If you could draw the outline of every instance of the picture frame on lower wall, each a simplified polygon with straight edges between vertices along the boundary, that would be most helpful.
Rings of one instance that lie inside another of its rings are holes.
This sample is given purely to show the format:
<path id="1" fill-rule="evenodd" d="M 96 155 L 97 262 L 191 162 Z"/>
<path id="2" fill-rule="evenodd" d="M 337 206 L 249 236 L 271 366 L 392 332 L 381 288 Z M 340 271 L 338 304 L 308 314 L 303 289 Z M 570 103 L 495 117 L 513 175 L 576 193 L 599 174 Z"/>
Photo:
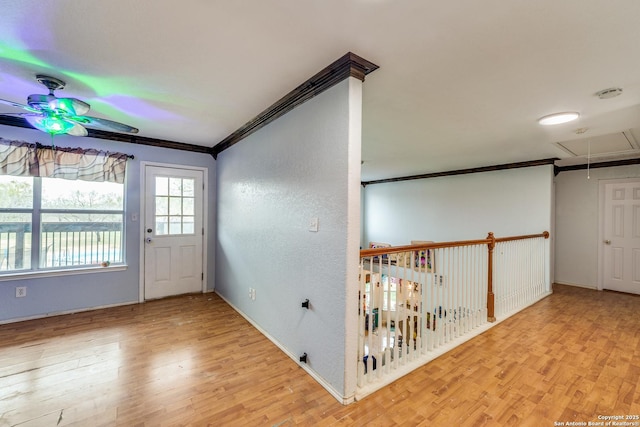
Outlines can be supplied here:
<path id="1" fill-rule="evenodd" d="M 369 249 L 390 248 L 392 245 L 388 243 L 376 242 L 369 242 Z M 381 256 L 383 260 L 386 260 L 388 256 L 389 255 L 385 254 Z M 378 256 L 374 256 L 372 260 L 376 261 L 380 258 Z"/>
<path id="2" fill-rule="evenodd" d="M 432 249 L 423 249 L 425 250 L 414 251 L 415 255 L 413 264 L 413 268 L 424 271 L 428 273 L 435 273 L 435 251 Z M 433 241 L 426 241 L 412 240 L 410 245 L 418 245 L 434 243 Z"/>

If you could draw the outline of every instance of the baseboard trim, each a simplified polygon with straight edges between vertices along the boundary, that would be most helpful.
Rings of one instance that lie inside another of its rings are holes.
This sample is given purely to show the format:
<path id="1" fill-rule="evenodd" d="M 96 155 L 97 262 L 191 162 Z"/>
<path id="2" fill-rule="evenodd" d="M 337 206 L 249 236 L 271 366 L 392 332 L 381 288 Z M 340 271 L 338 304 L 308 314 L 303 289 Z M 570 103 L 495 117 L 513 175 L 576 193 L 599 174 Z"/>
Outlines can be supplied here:
<path id="1" fill-rule="evenodd" d="M 554 284 L 570 286 L 577 287 L 594 290 L 598 290 L 597 285 L 590 285 L 580 284 L 568 282 L 559 281 L 555 281 Z"/>
<path id="2" fill-rule="evenodd" d="M 347 405 L 355 401 L 355 396 L 347 397 L 343 396 L 313 370 L 306 365 L 299 363 L 298 356 L 292 353 L 287 349 L 278 341 L 266 331 L 262 328 L 252 319 L 222 295 L 214 291 L 216 294 L 254 327 L 275 345 L 285 354 L 289 357 L 299 366 L 304 370 L 330 394 L 340 403 L 344 405 Z"/>
<path id="3" fill-rule="evenodd" d="M 24 317 L 0 320 L 0 325 L 14 323 L 31 320 L 35 320 L 50 317 L 84 312 L 103 309 L 116 307 L 137 304 L 141 304 L 145 302 L 143 299 L 142 301 L 136 300 L 134 301 L 119 303 L 76 309 L 53 312 Z M 203 294 L 214 293 L 215 289 L 207 289 L 206 291 L 194 293 L 196 295 L 201 293 Z"/>
<path id="4" fill-rule="evenodd" d="M 136 304 L 140 303 L 136 300 L 134 301 L 104 305 L 93 307 L 60 311 L 47 313 L 24 317 L 19 318 L 15 318 L 4 320 L 0 320 L 0 325 L 21 322 L 25 321 L 41 319 L 51 317 L 78 313 L 96 310 L 116 307 Z"/>

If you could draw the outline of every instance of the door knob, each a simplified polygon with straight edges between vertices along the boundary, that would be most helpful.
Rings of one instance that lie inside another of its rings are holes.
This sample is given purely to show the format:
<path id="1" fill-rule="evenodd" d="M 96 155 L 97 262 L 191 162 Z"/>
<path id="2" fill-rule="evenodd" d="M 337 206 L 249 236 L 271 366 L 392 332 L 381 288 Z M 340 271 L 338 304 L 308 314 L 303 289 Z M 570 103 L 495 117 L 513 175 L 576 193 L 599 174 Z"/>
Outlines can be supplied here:
<path id="1" fill-rule="evenodd" d="M 146 231 L 148 232 L 146 233 L 151 233 L 152 231 L 151 227 L 150 229 L 149 227 Z"/>
<path id="2" fill-rule="evenodd" d="M 604 243 L 608 245 L 612 244 L 611 243 L 611 240 L 604 240 Z"/>
<path id="3" fill-rule="evenodd" d="M 148 237 L 145 239 L 145 242 L 149 244 L 150 243 L 152 242 L 152 238 Z"/>

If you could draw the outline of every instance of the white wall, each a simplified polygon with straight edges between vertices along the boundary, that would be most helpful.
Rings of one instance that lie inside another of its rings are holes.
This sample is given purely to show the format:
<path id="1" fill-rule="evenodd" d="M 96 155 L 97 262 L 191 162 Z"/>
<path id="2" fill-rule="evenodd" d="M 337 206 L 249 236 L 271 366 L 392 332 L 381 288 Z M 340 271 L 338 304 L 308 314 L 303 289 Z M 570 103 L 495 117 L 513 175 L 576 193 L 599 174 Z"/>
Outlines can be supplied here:
<path id="1" fill-rule="evenodd" d="M 203 167 L 208 168 L 209 181 L 207 185 L 210 210 L 207 240 L 208 250 L 208 273 L 207 290 L 213 290 L 215 282 L 214 264 L 215 254 L 215 212 L 213 208 L 215 201 L 215 162 L 212 156 L 207 154 L 124 143 L 84 137 L 56 136 L 54 140 L 57 146 L 92 148 L 133 154 L 136 158 L 128 161 L 125 189 L 126 216 L 125 225 L 125 252 L 127 268 L 123 271 L 101 271 L 97 273 L 51 277 L 41 277 L 17 280 L 0 280 L 0 323 L 27 318 L 40 317 L 57 313 L 86 310 L 98 307 L 138 302 L 139 296 L 140 221 L 132 221 L 132 213 L 139 213 L 141 193 L 140 184 L 140 161 L 147 161 Z M 0 125 L 0 137 L 31 142 L 40 142 L 45 145 L 51 145 L 50 136 L 36 130 L 19 128 Z M 27 296 L 23 298 L 15 298 L 15 286 L 27 286 Z"/>
<path id="2" fill-rule="evenodd" d="M 220 154 L 217 163 L 218 203 L 218 240 L 216 263 L 216 291 L 264 331 L 282 348 L 295 358 L 305 352 L 309 355 L 307 368 L 339 399 L 355 391 L 355 372 L 345 373 L 345 359 L 352 350 L 344 339 L 350 332 L 345 330 L 354 314 L 347 308 L 348 282 L 357 283 L 360 200 L 359 194 L 361 81 L 349 78 L 298 107 Z M 319 232 L 309 232 L 309 221 L 315 217 L 319 218 Z M 307 298 L 311 301 L 311 310 L 301 309 L 301 302 Z M 256 300 L 249 299 L 249 287 L 256 289 Z"/>
<path id="3" fill-rule="evenodd" d="M 599 236 L 600 219 L 599 210 L 599 184 L 602 180 L 640 177 L 640 164 L 619 167 L 591 169 L 589 180 L 586 170 L 560 172 L 556 178 L 556 224 L 555 281 L 558 283 L 574 285 L 596 289 L 598 285 L 598 248 L 601 243 Z"/>
<path id="4" fill-rule="evenodd" d="M 553 165 L 541 166 L 389 183 L 368 185 L 364 190 L 364 209 L 365 227 L 363 247 L 367 247 L 370 241 L 382 242 L 398 245 L 410 244 L 411 240 L 453 241 L 485 238 L 489 232 L 494 232 L 496 237 L 539 233 L 552 230 Z"/>

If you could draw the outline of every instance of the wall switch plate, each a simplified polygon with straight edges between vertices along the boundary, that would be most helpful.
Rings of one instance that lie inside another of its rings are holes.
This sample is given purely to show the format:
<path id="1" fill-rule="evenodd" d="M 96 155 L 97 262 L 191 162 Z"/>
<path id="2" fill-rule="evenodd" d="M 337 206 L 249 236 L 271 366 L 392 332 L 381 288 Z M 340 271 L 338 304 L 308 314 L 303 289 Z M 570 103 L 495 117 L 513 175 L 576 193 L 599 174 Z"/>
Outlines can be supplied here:
<path id="1" fill-rule="evenodd" d="M 310 219 L 309 226 L 309 231 L 314 232 L 318 232 L 319 224 L 319 219 L 318 217 L 314 217 Z"/>
<path id="2" fill-rule="evenodd" d="M 21 287 L 16 287 L 15 290 L 15 294 L 16 298 L 26 297 L 27 291 L 26 285 Z"/>

